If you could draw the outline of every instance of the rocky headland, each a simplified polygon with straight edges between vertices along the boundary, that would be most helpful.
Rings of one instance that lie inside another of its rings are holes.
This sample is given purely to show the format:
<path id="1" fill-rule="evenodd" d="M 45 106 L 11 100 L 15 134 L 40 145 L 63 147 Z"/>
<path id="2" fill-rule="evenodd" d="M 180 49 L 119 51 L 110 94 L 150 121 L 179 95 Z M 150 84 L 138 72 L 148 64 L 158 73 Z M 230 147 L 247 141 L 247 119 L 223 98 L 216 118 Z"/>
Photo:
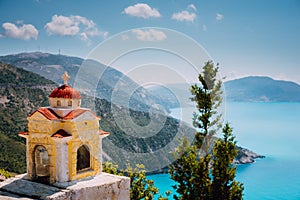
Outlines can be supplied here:
<path id="1" fill-rule="evenodd" d="M 240 147 L 237 147 L 238 151 L 238 155 L 236 157 L 233 162 L 235 164 L 246 164 L 255 162 L 255 159 L 260 158 L 265 158 L 265 156 L 258 154 L 248 149 Z"/>

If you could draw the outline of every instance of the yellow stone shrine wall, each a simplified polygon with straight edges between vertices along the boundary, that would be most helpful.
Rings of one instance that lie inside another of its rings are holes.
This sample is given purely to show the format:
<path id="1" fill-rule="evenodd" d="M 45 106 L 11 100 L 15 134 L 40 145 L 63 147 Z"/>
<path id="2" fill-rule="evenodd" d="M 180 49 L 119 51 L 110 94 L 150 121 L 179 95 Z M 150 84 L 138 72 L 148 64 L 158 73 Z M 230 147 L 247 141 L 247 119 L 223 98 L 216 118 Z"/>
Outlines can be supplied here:
<path id="1" fill-rule="evenodd" d="M 61 129 L 72 135 L 70 140 L 67 142 L 68 148 L 68 157 L 70 162 L 68 162 L 69 180 L 75 180 L 98 174 L 101 169 L 99 154 L 99 149 L 101 145 L 101 140 L 98 133 L 99 127 L 99 119 L 88 112 L 86 112 L 77 118 L 68 121 L 54 120 L 49 120 L 39 112 L 37 112 L 28 118 L 28 130 L 29 134 L 27 140 L 27 172 L 30 179 L 35 179 L 34 170 L 34 151 L 37 145 L 41 145 L 45 147 L 48 153 L 49 161 L 50 184 L 56 182 L 56 161 L 57 155 L 54 138 L 51 137 L 55 132 Z M 77 149 L 83 145 L 88 146 L 90 154 L 90 169 L 77 172 L 76 168 L 77 160 Z M 61 138 L 55 138 L 58 140 Z"/>

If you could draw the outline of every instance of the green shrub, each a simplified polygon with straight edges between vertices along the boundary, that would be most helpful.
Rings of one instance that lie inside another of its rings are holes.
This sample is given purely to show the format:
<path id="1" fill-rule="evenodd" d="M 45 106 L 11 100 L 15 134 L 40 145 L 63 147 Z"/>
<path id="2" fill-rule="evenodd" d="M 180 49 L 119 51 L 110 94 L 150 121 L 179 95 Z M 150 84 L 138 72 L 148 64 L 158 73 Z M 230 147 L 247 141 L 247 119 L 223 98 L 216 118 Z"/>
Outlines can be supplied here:
<path id="1" fill-rule="evenodd" d="M 10 178 L 11 176 L 9 172 L 3 169 L 0 169 L 0 175 L 4 176 L 6 178 Z"/>

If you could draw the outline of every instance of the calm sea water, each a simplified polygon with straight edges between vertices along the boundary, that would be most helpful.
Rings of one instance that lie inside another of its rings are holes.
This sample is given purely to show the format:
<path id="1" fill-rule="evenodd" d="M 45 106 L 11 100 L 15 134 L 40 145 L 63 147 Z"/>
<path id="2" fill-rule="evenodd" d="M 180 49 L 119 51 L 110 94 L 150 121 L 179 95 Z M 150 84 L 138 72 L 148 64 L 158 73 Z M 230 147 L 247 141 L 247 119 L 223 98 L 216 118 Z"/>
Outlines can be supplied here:
<path id="1" fill-rule="evenodd" d="M 266 156 L 266 158 L 257 160 L 254 164 L 239 165 L 237 169 L 237 180 L 243 182 L 245 187 L 244 194 L 244 200 L 300 200 L 300 103 L 227 103 L 226 108 L 225 120 L 231 123 L 235 135 L 239 145 L 250 149 L 256 152 Z M 157 174 L 148 177 L 154 180 L 162 194 L 167 190 L 172 190 L 171 185 L 174 184 L 167 174 Z M 178 117 L 178 111 L 174 109 L 173 116 Z M 189 120 L 190 116 L 182 116 L 184 120 Z M 185 115 L 190 112 L 185 112 Z"/>

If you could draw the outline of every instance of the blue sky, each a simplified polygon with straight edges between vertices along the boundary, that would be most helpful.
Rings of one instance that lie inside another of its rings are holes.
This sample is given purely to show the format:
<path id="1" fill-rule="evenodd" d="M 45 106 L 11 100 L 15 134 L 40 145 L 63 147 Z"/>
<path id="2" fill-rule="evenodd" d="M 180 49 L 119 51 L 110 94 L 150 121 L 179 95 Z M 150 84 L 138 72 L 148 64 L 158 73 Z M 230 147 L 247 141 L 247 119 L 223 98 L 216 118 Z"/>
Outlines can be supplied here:
<path id="1" fill-rule="evenodd" d="M 62 54 L 78 56 L 84 58 L 100 43 L 119 33 L 132 29 L 139 29 L 143 27 L 159 27 L 178 31 L 190 37 L 204 47 L 214 61 L 220 63 L 221 73 L 229 79 L 252 75 L 264 75 L 279 79 L 291 80 L 300 83 L 300 0 L 206 0 L 184 1 L 177 0 L 131 1 L 117 0 L 113 1 L 81 0 L 0 0 L 0 54 L 4 55 L 13 53 L 37 51 L 56 53 L 60 50 Z M 136 32 L 143 40 L 150 36 L 159 41 L 160 39 L 156 32 L 146 34 L 145 32 Z"/>

